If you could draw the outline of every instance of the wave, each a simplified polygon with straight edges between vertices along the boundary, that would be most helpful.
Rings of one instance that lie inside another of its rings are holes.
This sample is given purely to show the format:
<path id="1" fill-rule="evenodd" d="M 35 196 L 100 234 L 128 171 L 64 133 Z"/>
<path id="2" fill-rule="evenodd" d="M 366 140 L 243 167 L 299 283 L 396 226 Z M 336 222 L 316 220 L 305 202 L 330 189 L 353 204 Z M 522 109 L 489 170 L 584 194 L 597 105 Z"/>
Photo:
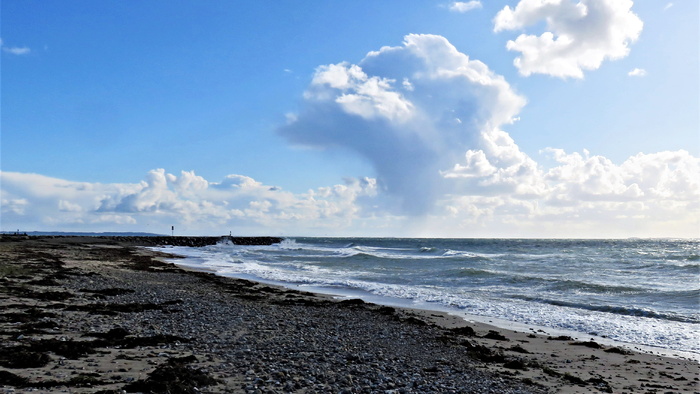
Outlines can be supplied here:
<path id="1" fill-rule="evenodd" d="M 488 254 L 471 252 L 467 251 L 463 251 L 447 249 L 442 254 L 443 257 L 450 258 L 464 258 L 472 260 L 477 260 L 490 261 L 494 259 L 492 258 L 503 256 L 503 254 Z"/>
<path id="2" fill-rule="evenodd" d="M 611 337 L 616 335 L 624 340 L 673 348 L 698 348 L 691 335 L 700 321 L 700 292 L 697 288 L 698 256 L 697 244 L 661 244 L 649 241 L 622 242 L 613 241 L 489 240 L 329 238 L 288 238 L 280 244 L 267 246 L 222 245 L 200 248 L 184 248 L 181 254 L 191 257 L 175 262 L 212 271 L 225 276 L 238 276 L 300 287 L 328 288 L 339 294 L 357 294 L 366 292 L 372 296 L 406 300 L 408 304 L 454 308 L 460 312 L 588 332 L 599 332 Z"/>
<path id="3" fill-rule="evenodd" d="M 446 276 L 454 276 L 464 278 L 497 278 L 507 276 L 502 272 L 489 270 L 470 267 L 464 267 L 446 271 Z"/>
<path id="4" fill-rule="evenodd" d="M 379 259 L 404 259 L 408 260 L 417 259 L 464 258 L 489 260 L 494 257 L 501 256 L 503 254 L 496 254 L 480 253 L 444 248 L 434 245 L 420 246 L 422 245 L 404 245 L 407 247 L 397 247 L 388 245 L 376 246 L 371 245 L 358 241 L 343 243 L 326 244 L 320 243 L 311 243 L 303 242 L 299 243 L 293 239 L 285 239 L 279 248 L 286 251 L 310 252 L 314 251 L 319 252 L 326 253 L 331 257 L 352 257 L 356 256 L 365 257 L 375 257 Z"/>
<path id="5" fill-rule="evenodd" d="M 548 289 L 562 292 L 575 291 L 598 294 L 637 294 L 649 292 L 649 289 L 635 286 L 614 285 L 594 283 L 568 279 L 566 280 L 553 280 L 549 282 Z"/>
<path id="6" fill-rule="evenodd" d="M 678 255 L 674 255 L 660 256 L 664 259 L 667 260 L 692 261 L 700 261 L 700 254 L 691 254 L 685 255 L 682 254 Z"/>
<path id="7" fill-rule="evenodd" d="M 497 270 L 473 267 L 459 267 L 461 268 L 452 269 L 445 271 L 444 275 L 448 277 L 452 276 L 464 278 L 496 278 L 500 279 L 499 283 L 510 285 L 527 286 L 534 289 L 539 288 L 557 292 L 567 292 L 576 291 L 600 294 L 634 294 L 647 292 L 649 289 L 640 287 L 600 284 L 574 280 L 528 274 L 521 274 Z"/>
<path id="8" fill-rule="evenodd" d="M 434 250 L 429 251 L 420 249 L 396 248 L 382 248 L 356 245 L 350 248 L 341 248 L 333 250 L 332 252 L 335 257 L 352 258 L 362 258 L 367 259 L 374 258 L 378 260 L 393 260 L 395 261 L 404 260 L 408 261 L 413 260 L 424 260 L 440 258 L 441 256 L 434 254 Z"/>
<path id="9" fill-rule="evenodd" d="M 525 301 L 570 308 L 609 313 L 626 316 L 631 316 L 657 319 L 671 321 L 696 324 L 700 323 L 700 317 L 695 317 L 682 315 L 675 313 L 665 313 L 642 308 L 605 305 L 600 305 L 574 302 L 568 301 L 522 295 L 515 295 L 510 298 L 519 299 Z"/>

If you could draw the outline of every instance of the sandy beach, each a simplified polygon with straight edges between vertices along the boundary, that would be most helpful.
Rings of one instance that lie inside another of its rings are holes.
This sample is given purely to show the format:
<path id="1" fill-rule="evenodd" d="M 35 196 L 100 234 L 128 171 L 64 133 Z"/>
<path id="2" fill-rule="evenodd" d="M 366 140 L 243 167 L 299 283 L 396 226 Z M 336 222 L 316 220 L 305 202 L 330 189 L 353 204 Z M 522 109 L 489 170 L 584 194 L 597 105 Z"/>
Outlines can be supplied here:
<path id="1" fill-rule="evenodd" d="M 358 300 L 337 300 L 327 296 L 290 290 L 238 279 L 222 278 L 208 273 L 185 270 L 163 260 L 172 256 L 146 250 L 137 242 L 111 237 L 37 237 L 3 236 L 0 245 L 0 385 L 4 393 L 45 392 L 98 393 L 199 393 L 445 393 L 454 392 L 477 393 L 700 393 L 699 364 L 695 361 L 632 351 L 622 347 L 603 345 L 586 337 L 555 336 L 534 328 L 520 332 L 506 330 L 440 313 L 375 305 Z"/>

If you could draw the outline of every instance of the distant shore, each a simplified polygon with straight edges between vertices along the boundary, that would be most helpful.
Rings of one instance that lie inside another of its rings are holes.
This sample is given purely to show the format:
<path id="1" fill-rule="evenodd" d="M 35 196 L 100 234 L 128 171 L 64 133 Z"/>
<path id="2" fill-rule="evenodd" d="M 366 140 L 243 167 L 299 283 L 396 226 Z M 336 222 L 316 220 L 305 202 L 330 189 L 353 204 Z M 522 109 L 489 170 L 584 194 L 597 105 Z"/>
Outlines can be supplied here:
<path id="1" fill-rule="evenodd" d="M 588 338 L 552 337 L 540 331 L 516 332 L 473 323 L 441 313 L 372 305 L 358 300 L 345 300 L 181 269 L 160 259 L 174 257 L 139 247 L 160 245 L 201 246 L 221 237 L 125 237 L 4 236 L 0 240 L 0 385 L 7 393 L 28 391 L 89 393 L 150 392 L 223 392 L 409 392 L 578 393 L 601 392 L 698 392 L 700 365 L 693 361 L 634 352 L 593 342 Z M 280 242 L 274 237 L 237 238 L 235 242 Z"/>

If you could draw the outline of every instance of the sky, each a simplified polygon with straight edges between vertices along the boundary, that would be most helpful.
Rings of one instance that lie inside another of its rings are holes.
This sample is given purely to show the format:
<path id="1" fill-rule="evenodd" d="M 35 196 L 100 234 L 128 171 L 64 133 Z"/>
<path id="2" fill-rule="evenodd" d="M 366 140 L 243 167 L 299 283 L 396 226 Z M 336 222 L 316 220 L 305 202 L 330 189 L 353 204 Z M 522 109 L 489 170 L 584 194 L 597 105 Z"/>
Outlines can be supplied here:
<path id="1" fill-rule="evenodd" d="M 455 237 L 564 237 L 569 238 L 700 237 L 700 2 L 689 0 L 644 0 L 374 1 L 172 1 L 4 0 L 0 4 L 1 105 L 0 110 L 0 231 L 142 231 L 164 234 L 219 235 Z"/>

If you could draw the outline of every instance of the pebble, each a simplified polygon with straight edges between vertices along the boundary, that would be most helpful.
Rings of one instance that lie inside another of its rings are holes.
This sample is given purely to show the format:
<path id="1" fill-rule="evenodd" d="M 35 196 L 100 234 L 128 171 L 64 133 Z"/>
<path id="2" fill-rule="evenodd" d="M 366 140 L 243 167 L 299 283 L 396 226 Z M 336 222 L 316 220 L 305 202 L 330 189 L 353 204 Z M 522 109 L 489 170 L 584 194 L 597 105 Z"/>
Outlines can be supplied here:
<path id="1" fill-rule="evenodd" d="M 121 313 L 112 319 L 101 316 L 86 316 L 93 321 L 83 323 L 96 325 L 104 332 L 117 326 L 140 336 L 163 334 L 189 338 L 188 343 L 161 345 L 168 352 L 156 350 L 147 362 L 153 365 L 164 363 L 163 358 L 194 354 L 198 361 L 191 365 L 195 368 L 204 368 L 197 363 L 209 363 L 209 375 L 222 381 L 236 382 L 236 388 L 248 393 L 315 392 L 351 393 L 362 392 L 408 393 L 451 392 L 494 392 L 506 394 L 545 393 L 545 389 L 477 370 L 463 348 L 438 341 L 442 331 L 436 327 L 401 323 L 395 316 L 377 312 L 371 304 L 345 306 L 328 301 L 294 303 L 297 298 L 284 298 L 288 292 L 275 290 L 253 290 L 256 286 L 244 281 L 210 278 L 205 275 L 173 272 L 156 272 L 110 269 L 109 274 L 89 277 L 73 276 L 66 279 L 66 286 L 77 292 L 82 288 L 97 289 L 122 288 L 135 291 L 110 297 L 108 301 L 114 303 L 165 303 L 176 300 L 183 301 L 160 309 L 134 313 Z M 217 386 L 197 389 L 205 392 L 226 392 L 225 382 Z M 79 333 L 78 322 L 65 318 L 60 323 L 65 330 L 72 324 Z"/>

